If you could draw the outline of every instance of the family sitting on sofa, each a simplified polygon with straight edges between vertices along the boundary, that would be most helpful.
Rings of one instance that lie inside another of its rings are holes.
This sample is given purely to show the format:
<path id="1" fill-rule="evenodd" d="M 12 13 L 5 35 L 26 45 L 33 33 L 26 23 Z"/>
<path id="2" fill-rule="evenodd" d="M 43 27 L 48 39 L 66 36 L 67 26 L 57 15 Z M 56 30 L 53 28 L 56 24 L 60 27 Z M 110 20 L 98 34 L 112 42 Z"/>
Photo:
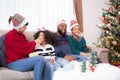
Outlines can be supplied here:
<path id="1" fill-rule="evenodd" d="M 57 32 L 55 33 L 51 32 L 53 31 L 45 30 L 44 28 L 39 30 L 39 31 L 34 34 L 34 40 L 28 42 L 25 35 L 23 34 L 26 29 L 26 26 L 29 24 L 24 17 L 19 14 L 15 14 L 14 16 L 10 16 L 9 20 L 9 24 L 14 28 L 8 32 L 4 35 L 4 46 L 6 58 L 7 67 L 13 70 L 24 72 L 33 70 L 34 72 L 34 80 L 52 80 L 53 74 L 53 72 L 57 69 L 66 65 L 71 61 L 74 60 L 80 61 L 80 62 L 84 60 L 88 60 L 88 59 L 90 55 L 91 48 L 87 46 L 86 47 L 86 42 L 84 38 L 79 36 L 80 32 L 80 25 L 74 20 L 72 20 L 70 26 L 72 35 L 70 36 L 68 36 L 66 31 L 67 25 L 65 20 L 59 21 L 57 24 Z"/>

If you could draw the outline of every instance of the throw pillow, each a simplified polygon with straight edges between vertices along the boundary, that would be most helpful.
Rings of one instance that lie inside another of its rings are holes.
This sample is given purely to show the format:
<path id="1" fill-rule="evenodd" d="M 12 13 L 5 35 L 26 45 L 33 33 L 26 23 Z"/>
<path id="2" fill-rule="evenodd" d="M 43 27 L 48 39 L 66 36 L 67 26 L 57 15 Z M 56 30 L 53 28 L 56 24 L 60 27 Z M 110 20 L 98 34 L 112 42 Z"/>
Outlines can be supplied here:
<path id="1" fill-rule="evenodd" d="M 0 67 L 6 67 L 5 52 L 4 46 L 4 42 L 5 34 L 1 36 L 0 39 Z"/>

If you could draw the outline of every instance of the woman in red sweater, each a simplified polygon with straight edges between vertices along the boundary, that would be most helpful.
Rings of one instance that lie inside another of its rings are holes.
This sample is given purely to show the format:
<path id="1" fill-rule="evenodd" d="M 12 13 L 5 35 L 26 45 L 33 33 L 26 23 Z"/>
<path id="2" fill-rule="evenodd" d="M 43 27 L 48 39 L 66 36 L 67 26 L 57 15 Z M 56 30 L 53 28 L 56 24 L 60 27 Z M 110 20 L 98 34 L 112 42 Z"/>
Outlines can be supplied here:
<path id="1" fill-rule="evenodd" d="M 43 57 L 41 56 L 39 56 L 28 58 L 28 54 L 34 51 L 35 45 L 40 42 L 39 38 L 33 41 L 27 42 L 25 35 L 23 34 L 26 29 L 26 27 L 28 24 L 28 22 L 26 22 L 25 18 L 19 14 L 15 14 L 15 15 L 10 17 L 9 20 L 10 25 L 14 27 L 12 31 L 11 29 L 7 34 L 6 32 L 5 41 L 5 46 L 6 56 L 6 60 L 8 68 L 19 71 L 23 71 L 22 72 L 34 70 L 34 80 L 52 80 L 52 72 L 50 67 L 48 63 L 46 62 L 45 61 Z"/>

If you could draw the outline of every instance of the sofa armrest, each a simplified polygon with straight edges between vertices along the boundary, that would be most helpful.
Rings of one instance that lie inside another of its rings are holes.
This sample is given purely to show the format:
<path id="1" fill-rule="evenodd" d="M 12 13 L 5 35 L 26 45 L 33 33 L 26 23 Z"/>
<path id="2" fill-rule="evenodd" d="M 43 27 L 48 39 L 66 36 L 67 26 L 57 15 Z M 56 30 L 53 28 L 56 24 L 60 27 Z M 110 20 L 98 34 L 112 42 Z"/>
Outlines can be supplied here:
<path id="1" fill-rule="evenodd" d="M 105 48 L 93 47 L 92 50 L 97 52 L 98 59 L 99 57 L 100 59 L 103 63 L 109 63 L 109 57 L 108 59 L 109 51 L 109 50 Z"/>

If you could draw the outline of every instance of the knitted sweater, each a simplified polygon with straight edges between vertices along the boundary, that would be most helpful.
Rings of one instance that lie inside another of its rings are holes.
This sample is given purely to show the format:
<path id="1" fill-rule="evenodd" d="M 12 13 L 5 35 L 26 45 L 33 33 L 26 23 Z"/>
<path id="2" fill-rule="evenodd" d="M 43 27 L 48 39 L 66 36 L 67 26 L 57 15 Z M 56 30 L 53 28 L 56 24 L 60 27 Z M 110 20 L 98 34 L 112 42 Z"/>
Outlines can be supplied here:
<path id="1" fill-rule="evenodd" d="M 74 55 L 75 54 L 80 55 L 80 52 L 89 52 L 88 48 L 86 46 L 86 42 L 84 38 L 82 37 L 80 37 L 77 41 L 73 36 L 69 36 L 68 38 L 69 44 Z"/>
<path id="2" fill-rule="evenodd" d="M 50 44 L 46 44 L 46 46 L 44 47 L 39 44 L 37 44 L 35 48 L 35 50 L 34 50 L 36 55 L 41 55 L 45 57 L 46 58 L 50 58 L 51 57 L 55 58 L 55 51 L 54 47 Z"/>
<path id="3" fill-rule="evenodd" d="M 36 43 L 33 41 L 29 42 L 28 43 L 24 34 L 18 32 L 18 31 L 14 29 L 10 31 L 6 34 L 5 39 L 5 44 L 6 58 L 6 62 L 8 63 L 16 61 L 16 60 L 28 57 L 28 54 L 34 51 L 34 50 Z"/>
<path id="4" fill-rule="evenodd" d="M 68 43 L 68 39 L 66 38 L 69 36 L 65 35 L 66 36 L 62 37 L 56 34 L 58 44 L 55 46 L 56 52 L 55 52 L 57 56 L 62 57 L 66 56 L 64 55 L 72 54 L 71 48 L 70 47 Z"/>

